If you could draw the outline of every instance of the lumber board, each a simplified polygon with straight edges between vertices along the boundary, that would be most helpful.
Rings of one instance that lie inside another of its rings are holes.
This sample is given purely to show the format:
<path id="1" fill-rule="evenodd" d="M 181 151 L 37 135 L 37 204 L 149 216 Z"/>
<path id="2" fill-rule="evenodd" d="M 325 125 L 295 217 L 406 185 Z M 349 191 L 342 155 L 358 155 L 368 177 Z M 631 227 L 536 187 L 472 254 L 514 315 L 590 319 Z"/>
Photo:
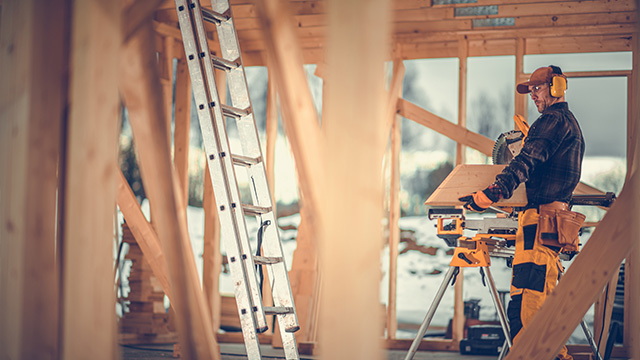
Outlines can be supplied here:
<path id="1" fill-rule="evenodd" d="M 458 125 L 466 128 L 467 118 L 467 76 L 468 69 L 467 65 L 469 52 L 469 43 L 467 39 L 463 37 L 458 40 L 458 54 L 459 74 L 458 78 L 459 82 L 458 87 Z M 464 338 L 464 325 L 465 321 L 463 292 L 464 286 L 464 271 L 460 271 L 459 278 L 454 287 L 454 312 L 452 321 L 451 336 L 453 340 L 458 341 Z M 458 165 L 466 163 L 466 147 L 462 144 L 456 143 L 456 160 L 455 164 Z"/>
<path id="2" fill-rule="evenodd" d="M 486 188 L 495 181 L 495 176 L 501 172 L 507 165 L 479 165 L 461 164 L 456 166 L 452 172 L 445 178 L 441 184 L 426 201 L 424 205 L 433 206 L 460 206 L 464 204 L 457 199 L 458 198 Z M 513 206 L 518 207 L 527 205 L 526 191 L 524 184 L 520 184 L 514 191 L 512 197 L 508 199 L 502 199 L 495 204 L 498 206 Z"/>
<path id="3" fill-rule="evenodd" d="M 166 132 L 166 117 L 159 77 L 151 18 L 147 23 L 140 27 L 122 47 L 119 78 L 120 92 L 129 112 L 135 142 L 137 146 L 140 167 L 144 185 L 149 199 L 157 233 L 163 246 L 171 278 L 173 298 L 172 304 L 176 314 L 175 318 L 181 346 L 180 351 L 185 358 L 196 358 L 219 359 L 220 355 L 214 335 L 203 293 L 200 286 L 186 223 L 186 214 L 179 209 L 182 201 L 177 177 L 171 162 L 170 147 Z"/>
<path id="4" fill-rule="evenodd" d="M 284 3 L 276 1 L 266 1 L 257 7 L 260 21 L 265 30 L 269 79 L 275 82 L 280 101 L 282 118 L 296 163 L 298 180 L 304 205 L 301 211 L 301 224 L 298 231 L 298 245 L 294 254 L 290 277 L 291 286 L 301 330 L 296 335 L 297 339 L 304 339 L 310 335 L 309 328 L 315 324 L 312 309 L 316 300 L 313 290 L 317 264 L 316 252 L 313 238 L 306 234 L 312 234 L 317 239 L 320 233 L 318 217 L 321 213 L 319 194 L 321 190 L 318 181 L 323 178 L 323 170 L 321 154 L 321 134 L 316 112 L 303 68 L 302 52 L 298 45 L 297 34 L 288 9 Z M 276 346 L 281 343 L 280 338 L 276 336 L 273 341 Z M 275 103 L 268 109 L 275 112 Z M 275 94 L 271 93 L 272 102 Z"/>
<path id="5" fill-rule="evenodd" d="M 274 199 L 274 208 L 276 204 L 275 189 L 275 154 L 276 142 L 278 135 L 278 104 L 276 82 L 273 76 L 268 76 L 267 91 L 267 105 L 266 128 L 266 137 L 267 141 L 266 146 L 266 168 L 267 178 L 270 189 L 272 199 Z"/>
<path id="6" fill-rule="evenodd" d="M 113 289 L 113 221 L 117 179 L 114 169 L 117 165 L 118 131 L 117 119 L 120 111 L 120 103 L 118 95 L 118 60 L 120 52 L 120 4 L 106 0 L 96 1 L 73 2 L 71 10 L 70 97 L 70 107 L 67 138 L 66 177 L 64 205 L 63 271 L 61 359 L 114 359 L 116 355 L 116 320 L 114 312 L 115 300 Z"/>
<path id="7" fill-rule="evenodd" d="M 634 305 L 640 303 L 640 247 L 636 238 L 635 246 L 630 251 L 625 264 L 625 297 L 624 322 L 629 325 L 624 327 L 624 346 L 630 348 L 630 358 L 640 358 L 640 308 Z M 628 139 L 633 145 L 627 147 L 627 166 L 628 172 L 627 183 L 635 173 L 635 187 L 639 186 L 640 181 L 637 175 L 640 171 L 640 145 L 638 141 L 640 137 L 640 114 L 638 107 L 640 100 L 640 75 L 637 71 L 640 67 L 640 59 L 638 51 L 640 51 L 640 36 L 634 34 L 633 45 L 633 74 L 630 79 L 630 90 L 628 95 L 630 107 L 628 115 Z M 638 234 L 640 229 L 637 220 L 633 224 L 633 233 Z M 640 3 L 637 11 L 640 17 Z M 637 210 L 638 206 L 636 201 L 635 205 Z"/>
<path id="8" fill-rule="evenodd" d="M 348 1 L 335 0 L 328 3 L 330 8 L 327 38 L 327 88 L 326 105 L 323 115 L 323 128 L 326 139 L 324 151 L 326 167 L 321 215 L 323 219 L 323 233 L 318 242 L 320 250 L 320 265 L 323 285 L 320 303 L 319 351 L 326 359 L 382 359 L 382 352 L 379 346 L 371 346 L 379 340 L 382 329 L 382 319 L 379 302 L 379 262 L 370 260 L 379 258 L 382 228 L 370 224 L 379 224 L 383 211 L 383 181 L 370 181 L 380 178 L 382 159 L 386 142 L 381 135 L 386 130 L 383 64 L 390 55 L 389 41 L 391 33 L 391 0 L 371 0 Z M 353 206 L 358 206 L 358 217 L 351 217 Z M 357 285 L 343 279 L 357 279 Z M 367 126 L 362 126 L 362 119 L 367 119 Z"/>
<path id="9" fill-rule="evenodd" d="M 636 171 L 626 182 L 619 197 L 601 221 L 599 225 L 549 297 L 533 318 L 528 327 L 523 329 L 519 341 L 514 344 L 506 358 L 506 360 L 540 358 L 553 358 L 569 337 L 604 286 L 625 257 L 637 243 L 638 237 L 637 213 L 640 200 L 638 174 Z"/>
<path id="10" fill-rule="evenodd" d="M 397 272 L 399 251 L 400 233 L 399 220 L 401 216 L 399 195 L 400 189 L 400 157 L 402 141 L 402 118 L 394 113 L 392 119 L 390 153 L 390 179 L 389 218 L 389 237 L 388 241 L 389 253 L 389 286 L 387 308 L 387 338 L 395 339 L 398 327 L 397 320 Z M 399 71 L 401 66 L 404 75 L 404 67 L 402 61 L 395 61 L 394 63 L 397 67 Z"/>
<path id="11" fill-rule="evenodd" d="M 473 148 L 490 157 L 493 150 L 494 141 L 482 135 L 473 132 L 459 125 L 455 124 L 432 113 L 404 99 L 398 99 L 398 113 L 403 116 L 448 137 L 457 142 Z"/>
<path id="12" fill-rule="evenodd" d="M 204 220 L 204 235 L 203 239 L 204 243 L 203 256 L 203 288 L 210 313 L 212 326 L 215 334 L 220 328 L 222 311 L 221 309 L 220 280 L 220 276 L 222 264 L 221 243 L 220 225 L 216 203 L 209 171 L 208 164 L 205 163 L 203 200 Z"/>
<path id="13" fill-rule="evenodd" d="M 58 190 L 58 171 L 63 180 L 64 148 L 61 135 L 65 119 L 65 108 L 69 101 L 67 80 L 69 41 L 67 31 L 70 15 L 67 8 L 58 2 L 27 1 L 2 1 L 0 17 L 0 105 L 0 334 L 0 357 L 15 359 L 54 359 L 58 357 L 60 336 L 59 306 L 60 292 L 59 287 L 60 267 L 56 264 L 60 258 L 60 248 L 56 246 L 56 232 L 61 233 L 63 215 L 59 212 L 57 217 L 57 196 L 64 196 L 63 188 Z M 40 35 L 52 29 L 56 29 L 46 37 Z"/>
<path id="14" fill-rule="evenodd" d="M 383 141 L 387 140 L 393 125 L 396 122 L 397 106 L 398 99 L 401 98 L 402 86 L 404 80 L 405 68 L 403 61 L 400 58 L 393 61 L 393 73 L 387 97 L 387 103 L 386 103 L 384 116 L 386 120 L 386 125 L 382 133 Z"/>
<path id="15" fill-rule="evenodd" d="M 175 75 L 174 136 L 174 162 L 177 174 L 179 179 L 183 202 L 183 212 L 187 209 L 189 197 L 189 150 L 191 119 L 191 89 L 190 80 L 184 52 L 176 54 L 178 58 Z"/>
<path id="16" fill-rule="evenodd" d="M 163 290 L 171 302 L 172 296 L 168 268 L 164 254 L 159 240 L 155 230 L 145 217 L 135 196 L 121 170 L 117 169 L 118 177 L 118 184 L 117 203 L 130 229 L 152 270 L 155 276 L 161 284 Z"/>
<path id="17" fill-rule="evenodd" d="M 282 117 L 296 163 L 298 182 L 306 204 L 314 215 L 306 220 L 311 228 L 311 233 L 319 233 L 314 218 L 319 212 L 320 180 L 324 178 L 321 162 L 321 154 L 320 131 L 316 111 L 307 82 L 303 66 L 302 52 L 298 44 L 297 35 L 289 13 L 289 9 L 277 1 L 259 2 L 258 12 L 264 33 L 265 44 L 267 49 L 267 63 L 278 85 L 278 92 L 280 96 L 281 112 Z"/>

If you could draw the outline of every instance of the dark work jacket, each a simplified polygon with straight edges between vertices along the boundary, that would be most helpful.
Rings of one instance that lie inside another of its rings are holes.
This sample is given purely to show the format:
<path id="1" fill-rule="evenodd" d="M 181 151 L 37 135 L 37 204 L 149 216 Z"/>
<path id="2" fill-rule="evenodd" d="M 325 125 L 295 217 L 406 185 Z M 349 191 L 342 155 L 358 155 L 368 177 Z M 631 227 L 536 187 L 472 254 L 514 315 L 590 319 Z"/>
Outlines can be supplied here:
<path id="1" fill-rule="evenodd" d="M 496 178 L 496 184 L 500 187 L 503 197 L 510 198 L 518 184 L 525 182 L 528 201 L 528 208 L 557 201 L 567 202 L 571 200 L 572 194 L 580 179 L 582 161 L 585 149 L 585 145 L 581 130 L 577 121 L 566 102 L 560 102 L 549 106 L 531 126 L 521 151 Z"/>

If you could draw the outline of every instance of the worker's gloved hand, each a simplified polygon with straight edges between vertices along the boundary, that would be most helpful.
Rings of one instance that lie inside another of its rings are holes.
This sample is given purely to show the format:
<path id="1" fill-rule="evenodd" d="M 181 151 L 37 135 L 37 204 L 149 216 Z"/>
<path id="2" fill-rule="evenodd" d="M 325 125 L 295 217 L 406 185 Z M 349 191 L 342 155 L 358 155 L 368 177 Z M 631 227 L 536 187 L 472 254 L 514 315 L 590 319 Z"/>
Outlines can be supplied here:
<path id="1" fill-rule="evenodd" d="M 493 184 L 487 188 L 481 191 L 475 192 L 469 195 L 464 196 L 459 198 L 458 200 L 465 203 L 463 206 L 465 209 L 473 211 L 482 212 L 486 210 L 490 206 L 501 199 L 501 194 L 497 185 Z"/>

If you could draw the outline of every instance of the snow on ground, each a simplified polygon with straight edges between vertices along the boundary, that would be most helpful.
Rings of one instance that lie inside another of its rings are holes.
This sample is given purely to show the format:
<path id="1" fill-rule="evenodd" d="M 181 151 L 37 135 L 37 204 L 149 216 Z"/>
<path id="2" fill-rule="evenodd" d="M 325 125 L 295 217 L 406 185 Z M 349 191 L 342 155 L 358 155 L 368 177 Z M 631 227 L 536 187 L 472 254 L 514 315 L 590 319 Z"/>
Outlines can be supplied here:
<path id="1" fill-rule="evenodd" d="M 399 256 L 397 276 L 397 316 L 399 323 L 419 325 L 423 320 L 446 273 L 451 257 L 445 253 L 449 248 L 444 241 L 436 237 L 435 223 L 424 217 L 417 216 L 400 218 L 400 228 L 406 230 L 414 230 L 419 245 L 436 247 L 438 252 L 433 256 L 414 251 L 410 251 Z M 497 315 L 495 311 L 488 287 L 483 286 L 479 270 L 472 268 L 464 269 L 463 300 L 480 299 L 480 320 L 498 320 Z M 202 276 L 202 255 L 203 249 L 204 215 L 202 208 L 189 207 L 187 211 L 188 225 L 199 275 Z M 432 320 L 432 326 L 446 326 L 453 315 L 453 287 L 448 286 L 444 296 Z M 493 259 L 491 270 L 498 291 L 508 291 L 510 285 L 511 269 L 507 267 L 504 259 Z M 280 231 L 287 264 L 290 270 L 295 245 L 296 229 Z M 386 247 L 381 253 L 381 269 L 383 274 L 380 290 L 380 301 L 386 304 L 388 295 L 388 250 Z M 220 289 L 222 293 L 233 293 L 233 286 L 229 273 L 221 274 Z M 301 217 L 297 214 L 279 219 L 279 226 L 293 225 L 297 227 Z M 256 222 L 248 219 L 247 227 L 254 247 L 257 230 Z M 570 340 L 570 343 L 585 343 L 586 341 L 581 331 L 576 331 Z M 400 330 L 397 335 L 400 338 L 414 338 L 415 331 Z M 586 317 L 588 323 L 592 324 L 593 320 L 592 309 Z M 144 201 L 142 208 L 144 213 L 148 214 L 148 202 Z M 126 265 L 122 275 L 129 275 Z M 127 282 L 122 281 L 127 294 Z M 400 243 L 400 252 L 405 245 Z"/>

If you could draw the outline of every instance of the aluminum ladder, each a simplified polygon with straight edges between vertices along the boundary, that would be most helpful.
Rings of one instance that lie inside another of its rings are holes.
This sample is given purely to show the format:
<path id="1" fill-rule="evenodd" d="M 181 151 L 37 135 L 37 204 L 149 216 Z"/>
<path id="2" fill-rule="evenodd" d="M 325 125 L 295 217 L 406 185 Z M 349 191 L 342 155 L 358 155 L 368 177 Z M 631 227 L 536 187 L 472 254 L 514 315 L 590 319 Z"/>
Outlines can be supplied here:
<path id="1" fill-rule="evenodd" d="M 202 8 L 198 0 L 175 0 L 180 27 L 208 164 L 220 220 L 222 239 L 227 255 L 248 359 L 261 359 L 260 345 L 257 334 L 268 330 L 266 315 L 276 315 L 282 339 L 286 359 L 299 359 L 294 333 L 299 327 L 276 219 L 273 209 L 261 148 L 250 101 L 247 83 L 229 0 L 211 0 L 212 10 Z M 273 307 L 267 307 L 263 305 L 257 265 L 266 267 L 272 283 Z M 236 167 L 246 168 L 250 181 L 252 204 L 242 203 L 236 175 Z M 235 119 L 242 148 L 242 154 L 231 154 L 225 118 Z M 215 71 L 225 71 L 232 106 L 221 104 L 215 81 Z M 252 251 L 244 215 L 255 216 L 259 224 L 257 256 Z M 220 49 L 220 57 L 213 55 L 205 32 L 204 21 L 210 22 L 216 25 Z"/>

